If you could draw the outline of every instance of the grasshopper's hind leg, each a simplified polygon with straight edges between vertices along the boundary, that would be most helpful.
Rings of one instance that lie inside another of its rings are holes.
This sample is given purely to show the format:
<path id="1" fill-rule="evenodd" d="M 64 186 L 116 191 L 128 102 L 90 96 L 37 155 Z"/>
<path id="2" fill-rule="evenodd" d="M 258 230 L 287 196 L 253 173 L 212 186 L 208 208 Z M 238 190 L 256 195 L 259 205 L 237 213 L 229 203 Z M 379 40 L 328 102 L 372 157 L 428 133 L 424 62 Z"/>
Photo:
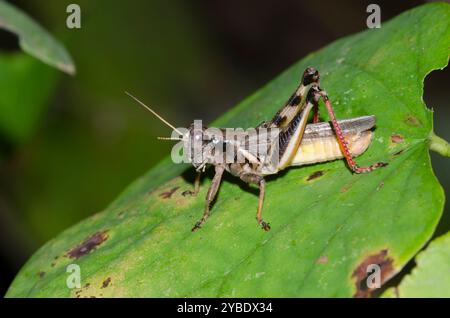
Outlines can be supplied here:
<path id="1" fill-rule="evenodd" d="M 359 167 L 353 159 L 353 157 L 348 148 L 348 146 L 341 129 L 337 121 L 330 101 L 325 91 L 321 90 L 318 93 L 320 97 L 322 97 L 328 112 L 331 121 L 335 132 L 337 137 L 337 140 L 346 160 L 348 165 L 353 172 L 358 173 L 366 173 L 374 170 L 381 167 L 387 166 L 389 164 L 382 162 L 378 162 L 369 166 L 363 167 Z"/>
<path id="2" fill-rule="evenodd" d="M 255 184 L 259 186 L 259 199 L 257 212 L 256 217 L 258 223 L 265 231 L 269 231 L 270 229 L 270 224 L 265 222 L 262 218 L 262 211 L 265 194 L 265 181 L 263 177 L 255 174 L 243 173 L 245 174 L 240 175 L 241 180 L 245 182 L 250 184 L 251 183 Z"/>
<path id="3" fill-rule="evenodd" d="M 313 101 L 313 105 L 314 105 L 312 109 L 313 113 L 313 123 L 318 123 L 319 121 L 319 105 L 318 101 Z"/>
<path id="4" fill-rule="evenodd" d="M 204 213 L 201 219 L 196 223 L 192 229 L 192 231 L 195 231 L 200 228 L 202 224 L 206 221 L 210 214 L 210 205 L 211 203 L 214 199 L 216 195 L 221 182 L 221 179 L 224 171 L 224 167 L 219 165 L 215 167 L 215 174 L 213 178 L 212 183 L 207 193 L 206 198 Z"/>

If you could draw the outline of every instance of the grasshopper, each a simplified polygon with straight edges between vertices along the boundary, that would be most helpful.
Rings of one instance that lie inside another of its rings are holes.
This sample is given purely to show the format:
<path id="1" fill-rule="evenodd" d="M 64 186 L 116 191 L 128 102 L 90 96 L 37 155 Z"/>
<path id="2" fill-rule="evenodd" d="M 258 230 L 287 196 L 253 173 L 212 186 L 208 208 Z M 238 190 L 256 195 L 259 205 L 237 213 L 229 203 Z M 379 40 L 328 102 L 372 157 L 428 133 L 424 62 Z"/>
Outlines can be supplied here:
<path id="1" fill-rule="evenodd" d="M 256 216 L 257 224 L 266 231 L 270 230 L 270 224 L 263 220 L 262 215 L 266 184 L 264 177 L 276 173 L 290 166 L 299 166 L 345 158 L 348 166 L 353 173 L 366 173 L 388 164 L 380 162 L 364 167 L 359 167 L 353 159 L 365 151 L 371 143 L 372 137 L 372 129 L 375 125 L 375 116 L 365 116 L 337 121 L 331 102 L 327 94 L 319 85 L 320 76 L 317 70 L 311 67 L 305 70 L 299 85 L 283 107 L 277 112 L 271 120 L 263 122 L 254 128 L 258 132 L 264 130 L 277 130 L 276 138 L 264 134 L 262 139 L 257 133 L 257 138 L 241 133 L 239 138 L 229 138 L 225 137 L 224 129 L 220 129 L 220 133 L 212 135 L 206 133 L 207 127 L 196 128 L 193 123 L 186 132 L 181 132 L 151 109 L 129 93 L 127 94 L 145 107 L 177 133 L 179 137 L 163 138 L 159 139 L 180 140 L 189 150 L 195 142 L 200 142 L 200 156 L 194 152 L 189 153 L 189 160 L 198 172 L 194 184 L 194 191 L 184 191 L 184 194 L 198 195 L 201 172 L 205 171 L 206 166 L 213 165 L 215 169 L 215 174 L 207 192 L 203 215 L 199 221 L 193 226 L 192 231 L 199 229 L 210 216 L 210 206 L 218 191 L 224 171 L 228 172 L 249 184 L 253 184 L 259 186 L 259 199 Z M 330 122 L 319 122 L 319 102 L 322 98 L 329 115 Z M 238 161 L 236 155 L 227 161 L 218 159 L 225 157 L 223 146 L 231 148 L 245 160 Z M 267 151 L 263 155 L 249 151 L 248 146 L 252 141 L 258 145 L 264 144 Z M 312 124 L 306 124 L 311 111 L 313 112 Z"/>

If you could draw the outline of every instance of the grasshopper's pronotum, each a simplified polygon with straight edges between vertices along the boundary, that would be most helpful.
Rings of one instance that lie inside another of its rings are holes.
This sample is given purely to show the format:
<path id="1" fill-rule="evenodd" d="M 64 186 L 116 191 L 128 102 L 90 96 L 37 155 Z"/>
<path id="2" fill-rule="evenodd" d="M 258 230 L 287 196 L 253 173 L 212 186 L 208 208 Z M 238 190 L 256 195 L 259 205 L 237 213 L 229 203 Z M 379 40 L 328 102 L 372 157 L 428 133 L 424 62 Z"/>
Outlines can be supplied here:
<path id="1" fill-rule="evenodd" d="M 262 218 L 262 211 L 265 192 L 265 183 L 264 176 L 274 174 L 290 166 L 297 166 L 345 158 L 350 169 L 355 173 L 365 173 L 386 165 L 385 163 L 379 162 L 366 167 L 359 167 L 352 158 L 363 153 L 368 147 L 372 138 L 372 129 L 375 124 L 375 116 L 367 116 L 337 121 L 330 101 L 325 91 L 319 87 L 319 72 L 313 68 L 308 68 L 304 72 L 299 86 L 288 100 L 284 107 L 280 109 L 270 121 L 266 121 L 257 126 L 255 130 L 279 129 L 276 140 L 266 140 L 268 150 L 264 156 L 251 154 L 247 149 L 250 137 L 243 135 L 245 142 L 239 142 L 235 139 L 227 139 L 224 134 L 219 134 L 209 138 L 205 138 L 206 126 L 196 130 L 192 124 L 187 132 L 183 134 L 148 107 L 131 95 L 129 95 L 149 110 L 175 131 L 182 137 L 167 139 L 181 140 L 185 143 L 191 145 L 196 141 L 201 140 L 201 161 L 196 161 L 192 156 L 191 161 L 198 173 L 194 186 L 194 191 L 185 191 L 196 196 L 199 190 L 200 174 L 207 165 L 215 165 L 215 174 L 207 193 L 203 216 L 195 225 L 191 231 L 198 230 L 210 215 L 210 205 L 217 193 L 223 173 L 227 171 L 247 183 L 259 186 L 259 201 L 256 217 L 258 224 L 267 232 L 271 227 Z M 230 162 L 217 160 L 217 149 L 222 149 L 224 145 L 231 148 L 239 154 L 243 155 L 245 160 L 239 162 L 235 160 Z M 319 123 L 318 108 L 320 98 L 324 102 L 330 118 L 331 125 L 327 122 Z M 313 113 L 313 124 L 306 125 L 311 110 Z"/>

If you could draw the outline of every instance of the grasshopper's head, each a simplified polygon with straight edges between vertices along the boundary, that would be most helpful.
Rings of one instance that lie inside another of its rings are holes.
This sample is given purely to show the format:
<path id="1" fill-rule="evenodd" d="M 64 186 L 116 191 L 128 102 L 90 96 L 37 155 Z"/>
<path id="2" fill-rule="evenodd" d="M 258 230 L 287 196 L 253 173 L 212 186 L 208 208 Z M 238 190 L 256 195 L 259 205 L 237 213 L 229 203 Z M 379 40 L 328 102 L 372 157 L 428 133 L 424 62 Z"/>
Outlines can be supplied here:
<path id="1" fill-rule="evenodd" d="M 207 163 L 209 163 L 214 156 L 215 150 L 217 144 L 222 142 L 223 137 L 221 136 L 220 131 L 216 132 L 211 128 L 202 125 L 196 124 L 195 122 L 189 126 L 188 132 L 185 136 L 185 149 L 188 149 L 189 151 L 188 157 L 193 166 L 198 170 L 204 168 Z"/>
<path id="2" fill-rule="evenodd" d="M 175 128 L 175 127 L 152 109 L 134 96 L 127 92 L 124 92 L 128 95 L 158 118 L 175 132 L 179 135 L 178 136 L 166 137 L 158 137 L 162 140 L 177 140 L 183 142 L 183 150 L 187 152 L 187 160 L 192 163 L 197 170 L 205 167 L 210 154 L 212 151 L 210 146 L 217 142 L 217 138 L 212 138 L 209 140 L 205 137 L 208 128 L 200 124 L 196 121 L 191 125 L 187 131 Z"/>
<path id="3" fill-rule="evenodd" d="M 178 134 L 178 136 L 166 137 L 158 137 L 162 140 L 177 140 L 183 142 L 183 151 L 187 152 L 186 157 L 183 153 L 184 158 L 191 162 L 197 170 L 204 169 L 207 163 L 212 163 L 214 160 L 214 155 L 219 154 L 222 150 L 216 153 L 216 149 L 223 149 L 223 145 L 225 145 L 223 133 L 220 129 L 210 128 L 202 125 L 200 121 L 195 121 L 190 126 L 187 131 L 184 129 L 179 129 L 175 127 L 152 109 L 141 101 L 129 93 L 125 93 L 149 111 L 174 131 Z"/>

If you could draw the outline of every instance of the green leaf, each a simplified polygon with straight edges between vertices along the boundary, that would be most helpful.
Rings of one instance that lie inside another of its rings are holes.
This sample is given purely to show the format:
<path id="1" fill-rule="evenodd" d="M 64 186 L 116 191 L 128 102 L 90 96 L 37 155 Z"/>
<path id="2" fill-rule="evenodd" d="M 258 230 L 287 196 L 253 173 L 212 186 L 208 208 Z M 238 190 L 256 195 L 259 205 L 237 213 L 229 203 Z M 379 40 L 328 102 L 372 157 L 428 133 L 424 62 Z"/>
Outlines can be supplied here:
<path id="1" fill-rule="evenodd" d="M 444 235 L 433 240 L 427 248 L 416 256 L 415 261 L 417 265 L 412 271 L 412 273 L 408 275 L 403 279 L 398 287 L 389 289 L 385 292 L 385 296 L 398 297 L 408 297 L 419 298 L 423 297 L 450 298 L 450 277 L 448 274 L 450 271 L 450 231 Z"/>
<path id="2" fill-rule="evenodd" d="M 29 54 L 48 64 L 61 70 L 62 71 L 72 75 L 75 74 L 75 66 L 69 54 L 64 47 L 56 40 L 44 29 L 30 17 L 18 9 L 4 1 L 0 1 L 0 27 L 16 34 L 19 38 L 19 44 L 22 49 Z"/>
<path id="3" fill-rule="evenodd" d="M 53 69 L 24 53 L 19 53 L 11 55 L 0 54 L 0 135 L 11 143 L 17 143 L 22 142 L 34 132 L 48 103 L 51 93 L 55 86 L 57 79 L 57 71 Z"/>
<path id="4" fill-rule="evenodd" d="M 342 161 L 289 169 L 275 177 L 268 178 L 264 214 L 273 229 L 266 233 L 257 226 L 254 217 L 258 200 L 254 192 L 234 178 L 228 177 L 222 184 L 210 218 L 198 233 L 189 230 L 202 213 L 205 195 L 211 178 L 205 178 L 198 198 L 185 197 L 180 193 L 192 187 L 189 173 L 181 174 L 186 167 L 172 164 L 168 158 L 133 184 L 104 211 L 70 228 L 41 248 L 21 270 L 7 293 L 7 297 L 174 296 L 247 296 L 251 297 L 280 296 L 340 296 L 368 296 L 371 292 L 365 288 L 366 264 L 375 263 L 381 265 L 383 282 L 397 273 L 430 238 L 442 213 L 445 194 L 432 172 L 428 150 L 429 137 L 432 132 L 432 112 L 425 107 L 422 98 L 424 77 L 432 70 L 444 67 L 448 61 L 450 32 L 450 5 L 433 3 L 406 12 L 389 22 L 383 23 L 381 29 L 372 29 L 340 40 L 298 62 L 260 90 L 245 100 L 215 122 L 213 126 L 236 127 L 251 127 L 272 116 L 285 101 L 296 86 L 303 71 L 307 66 L 314 66 L 321 72 L 322 82 L 335 106 L 338 119 L 371 114 L 378 116 L 375 137 L 368 151 L 357 160 L 363 165 L 379 161 L 389 161 L 389 166 L 365 175 L 353 175 Z M 66 284 L 70 274 L 65 271 L 69 264 L 78 264 L 81 270 L 81 289 L 69 289 Z"/>

